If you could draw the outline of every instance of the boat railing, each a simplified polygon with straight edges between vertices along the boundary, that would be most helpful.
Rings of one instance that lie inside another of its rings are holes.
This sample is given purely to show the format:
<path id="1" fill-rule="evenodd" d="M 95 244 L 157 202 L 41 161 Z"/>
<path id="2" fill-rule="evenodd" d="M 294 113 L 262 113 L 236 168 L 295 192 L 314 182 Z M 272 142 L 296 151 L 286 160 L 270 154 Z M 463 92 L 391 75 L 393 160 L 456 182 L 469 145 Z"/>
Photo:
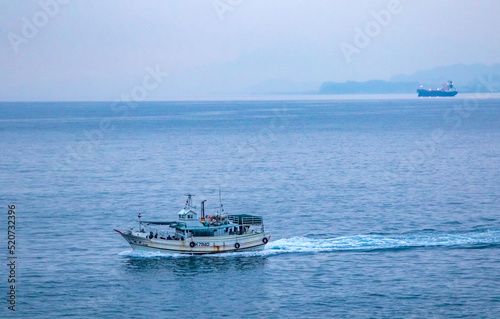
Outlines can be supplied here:
<path id="1" fill-rule="evenodd" d="M 263 221 L 262 217 L 253 215 L 241 214 L 243 215 L 228 215 L 227 218 L 234 223 L 237 224 L 245 226 L 257 226 L 262 225 Z"/>

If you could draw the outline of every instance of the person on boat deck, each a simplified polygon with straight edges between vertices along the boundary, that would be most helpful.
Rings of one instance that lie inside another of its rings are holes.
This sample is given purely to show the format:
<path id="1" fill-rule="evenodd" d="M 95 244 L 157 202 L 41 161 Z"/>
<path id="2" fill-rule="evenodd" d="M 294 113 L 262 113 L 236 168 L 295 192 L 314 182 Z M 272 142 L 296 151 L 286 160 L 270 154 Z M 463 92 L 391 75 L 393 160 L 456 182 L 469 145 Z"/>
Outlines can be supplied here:
<path id="1" fill-rule="evenodd" d="M 167 237 L 167 240 L 171 240 L 171 236 L 169 234 Z"/>

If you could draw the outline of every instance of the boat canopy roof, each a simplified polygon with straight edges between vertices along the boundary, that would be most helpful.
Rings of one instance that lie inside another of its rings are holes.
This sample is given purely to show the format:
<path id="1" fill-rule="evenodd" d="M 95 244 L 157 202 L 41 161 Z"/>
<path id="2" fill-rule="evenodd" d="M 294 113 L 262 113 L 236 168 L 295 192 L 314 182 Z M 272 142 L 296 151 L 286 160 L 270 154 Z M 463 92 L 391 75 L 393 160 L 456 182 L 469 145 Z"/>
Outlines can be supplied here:
<path id="1" fill-rule="evenodd" d="M 162 221 L 141 221 L 139 222 L 143 224 L 158 225 L 169 225 L 176 224 L 179 222 L 175 221 Z"/>

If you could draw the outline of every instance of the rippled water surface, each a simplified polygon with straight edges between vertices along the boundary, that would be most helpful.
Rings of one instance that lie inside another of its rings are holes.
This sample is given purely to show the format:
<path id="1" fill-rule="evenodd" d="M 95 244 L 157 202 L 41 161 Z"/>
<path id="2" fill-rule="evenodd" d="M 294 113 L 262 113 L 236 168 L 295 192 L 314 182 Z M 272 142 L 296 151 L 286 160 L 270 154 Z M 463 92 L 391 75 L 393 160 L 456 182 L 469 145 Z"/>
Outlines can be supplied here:
<path id="1" fill-rule="evenodd" d="M 17 298 L 15 317 L 32 318 L 74 317 L 115 318 L 220 318 L 497 318 L 500 310 L 500 99 L 447 99 L 279 101 L 143 102 L 134 107 L 104 103 L 0 103 L 0 199 L 7 218 L 7 204 L 16 204 Z M 226 212 L 261 214 L 272 239 L 264 251 L 205 256 L 166 255 L 134 252 L 114 230 L 135 226 L 138 213 L 150 220 L 172 220 L 181 207 L 187 192 L 196 194 L 194 202 L 206 199 L 209 212 L 217 210 L 219 186 Z M 0 316 L 14 317 L 3 304 Z M 1 288 L 7 293 L 7 275 L 3 275 Z M 6 248 L 1 251 L 6 261 Z"/>

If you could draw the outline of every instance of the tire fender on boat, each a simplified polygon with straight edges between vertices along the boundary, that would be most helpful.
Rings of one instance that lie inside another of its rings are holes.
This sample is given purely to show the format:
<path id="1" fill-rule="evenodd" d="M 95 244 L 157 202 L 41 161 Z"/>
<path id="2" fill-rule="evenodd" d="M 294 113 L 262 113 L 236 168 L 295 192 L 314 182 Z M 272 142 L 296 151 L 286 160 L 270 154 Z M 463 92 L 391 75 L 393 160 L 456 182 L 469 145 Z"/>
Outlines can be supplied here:
<path id="1" fill-rule="evenodd" d="M 236 249 L 239 249 L 240 248 L 240 244 L 238 243 L 236 243 L 235 246 Z"/>
<path id="2" fill-rule="evenodd" d="M 195 247 L 195 243 L 194 242 L 190 242 L 190 247 L 193 248 Z"/>
<path id="3" fill-rule="evenodd" d="M 266 244 L 268 243 L 268 239 L 267 238 L 263 238 L 262 241 L 265 245 Z"/>

